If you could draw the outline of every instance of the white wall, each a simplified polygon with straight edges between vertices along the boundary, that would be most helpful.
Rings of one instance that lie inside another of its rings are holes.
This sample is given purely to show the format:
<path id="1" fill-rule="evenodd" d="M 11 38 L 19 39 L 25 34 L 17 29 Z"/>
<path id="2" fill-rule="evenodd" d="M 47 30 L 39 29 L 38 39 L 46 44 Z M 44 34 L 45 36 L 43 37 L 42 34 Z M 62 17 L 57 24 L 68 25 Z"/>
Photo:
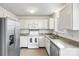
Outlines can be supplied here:
<path id="1" fill-rule="evenodd" d="M 38 26 L 37 25 L 38 29 L 48 29 L 48 16 L 22 16 L 24 17 L 20 16 L 19 17 L 20 20 L 19 20 L 21 24 L 21 29 L 29 29 L 29 26 L 27 25 L 32 24 L 37 24 Z"/>
<path id="2" fill-rule="evenodd" d="M 14 19 L 18 20 L 17 19 L 17 16 L 12 13 L 4 8 L 0 6 L 0 17 L 8 17 Z"/>

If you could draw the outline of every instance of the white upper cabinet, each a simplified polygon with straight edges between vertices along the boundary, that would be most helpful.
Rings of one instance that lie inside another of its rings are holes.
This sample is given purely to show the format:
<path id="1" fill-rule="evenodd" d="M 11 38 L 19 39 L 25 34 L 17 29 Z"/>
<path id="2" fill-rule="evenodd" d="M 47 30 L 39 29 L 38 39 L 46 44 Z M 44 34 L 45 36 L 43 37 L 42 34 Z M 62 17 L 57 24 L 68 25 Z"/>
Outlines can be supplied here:
<path id="1" fill-rule="evenodd" d="M 3 8 L 0 7 L 0 17 L 3 17 L 4 13 L 3 15 L 4 11 L 3 13 Z"/>
<path id="2" fill-rule="evenodd" d="M 70 3 L 68 4 L 66 4 L 63 9 L 59 11 L 59 17 L 57 18 L 56 16 L 58 15 L 55 15 L 55 30 L 63 32 L 65 32 L 63 31 L 67 29 L 72 30 L 79 30 L 79 4 L 75 3 L 74 4 Z"/>
<path id="3" fill-rule="evenodd" d="M 74 3 L 73 6 L 73 30 L 79 30 L 79 4 L 78 3 Z"/>
<path id="4" fill-rule="evenodd" d="M 54 29 L 54 25 L 55 21 L 54 23 L 54 18 L 49 18 L 49 29 Z"/>
<path id="5" fill-rule="evenodd" d="M 72 29 L 73 27 L 73 22 L 72 24 L 73 18 L 72 14 L 73 16 L 72 12 L 73 14 L 72 9 L 73 11 L 72 6 L 74 5 L 70 4 L 68 4 L 59 12 L 58 25 L 58 30 L 60 31 L 64 31 L 66 29 Z"/>
<path id="6" fill-rule="evenodd" d="M 24 29 L 31 29 L 33 26 L 33 29 L 48 29 L 48 17 L 47 16 L 43 17 L 45 16 L 25 16 L 27 17 L 22 17 L 18 18 L 21 20 L 19 20 L 21 24 L 21 28 Z M 31 25 L 31 27 L 28 26 Z M 35 25 L 37 26 L 34 26 Z"/>

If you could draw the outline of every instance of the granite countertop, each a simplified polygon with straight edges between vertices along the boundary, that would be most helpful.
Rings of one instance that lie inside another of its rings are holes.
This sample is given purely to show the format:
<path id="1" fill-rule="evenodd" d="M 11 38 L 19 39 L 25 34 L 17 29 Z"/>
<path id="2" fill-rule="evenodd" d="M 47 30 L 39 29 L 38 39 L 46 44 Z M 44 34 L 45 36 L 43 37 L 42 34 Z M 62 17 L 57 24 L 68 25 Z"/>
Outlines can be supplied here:
<path id="1" fill-rule="evenodd" d="M 28 33 L 20 33 L 20 36 L 28 36 L 30 34 Z M 52 35 L 52 33 L 39 33 L 39 35 Z"/>
<path id="2" fill-rule="evenodd" d="M 50 38 L 50 35 L 45 35 L 47 38 L 59 48 L 79 48 L 79 45 L 72 44 L 61 39 L 56 39 Z"/>
<path id="3" fill-rule="evenodd" d="M 28 36 L 30 34 L 26 33 L 20 33 L 20 36 Z"/>

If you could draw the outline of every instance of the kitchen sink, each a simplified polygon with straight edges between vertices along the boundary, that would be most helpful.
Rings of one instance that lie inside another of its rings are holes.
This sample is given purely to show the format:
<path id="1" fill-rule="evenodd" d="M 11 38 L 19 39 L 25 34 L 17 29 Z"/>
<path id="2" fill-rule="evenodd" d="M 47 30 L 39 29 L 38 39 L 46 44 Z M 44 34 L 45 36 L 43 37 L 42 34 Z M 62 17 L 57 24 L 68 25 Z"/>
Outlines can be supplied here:
<path id="1" fill-rule="evenodd" d="M 49 37 L 52 39 L 59 39 L 59 36 L 57 35 L 50 35 Z"/>

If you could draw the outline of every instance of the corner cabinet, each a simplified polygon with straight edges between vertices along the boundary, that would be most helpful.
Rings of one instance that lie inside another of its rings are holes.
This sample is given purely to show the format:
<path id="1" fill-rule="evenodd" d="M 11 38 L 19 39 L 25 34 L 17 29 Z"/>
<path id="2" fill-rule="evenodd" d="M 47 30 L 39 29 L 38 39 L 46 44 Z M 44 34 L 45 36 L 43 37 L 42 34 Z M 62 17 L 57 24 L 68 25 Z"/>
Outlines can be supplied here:
<path id="1" fill-rule="evenodd" d="M 59 12 L 59 16 L 57 20 L 58 23 L 57 26 L 58 31 L 63 31 L 65 29 L 72 29 L 73 27 L 73 22 L 72 24 L 73 20 L 73 4 L 69 3 L 71 4 L 66 4 L 63 9 L 62 8 Z"/>
<path id="2" fill-rule="evenodd" d="M 60 31 L 62 31 L 66 29 L 75 30 L 79 30 L 79 4 L 77 3 L 72 3 L 74 4 L 70 3 L 68 5 L 67 3 L 63 9 L 59 11 L 59 17 L 57 21 L 57 29 Z"/>

